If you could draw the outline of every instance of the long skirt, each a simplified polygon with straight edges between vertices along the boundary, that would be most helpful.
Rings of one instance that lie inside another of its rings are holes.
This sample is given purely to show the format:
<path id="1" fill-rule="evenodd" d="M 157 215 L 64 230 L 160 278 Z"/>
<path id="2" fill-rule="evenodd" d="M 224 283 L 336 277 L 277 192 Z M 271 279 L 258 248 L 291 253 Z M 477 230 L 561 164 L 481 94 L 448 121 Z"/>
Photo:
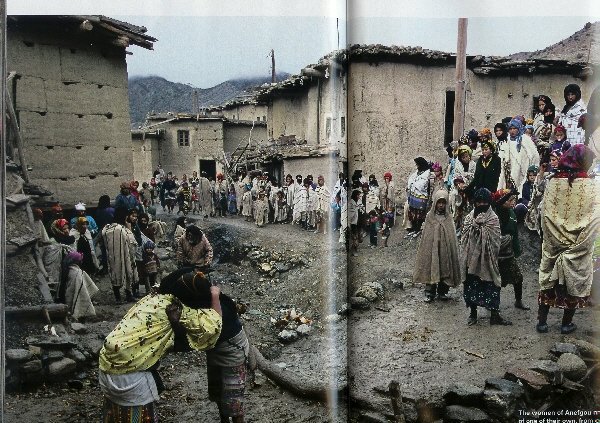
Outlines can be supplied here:
<path id="1" fill-rule="evenodd" d="M 553 288 L 545 290 L 541 290 L 538 295 L 538 304 L 561 309 L 574 309 L 587 307 L 591 305 L 590 296 L 580 297 L 576 297 L 568 294 L 565 285 L 561 285 L 557 283 Z"/>
<path id="2" fill-rule="evenodd" d="M 502 288 L 509 284 L 514 285 L 523 285 L 523 276 L 517 261 L 515 257 L 510 258 L 498 261 Z"/>
<path id="3" fill-rule="evenodd" d="M 244 416 L 244 396 L 246 376 L 246 363 L 240 365 L 228 367 L 221 366 L 207 365 L 208 392 L 210 400 L 217 403 L 221 415 L 225 417 L 235 417 Z"/>
<path id="4" fill-rule="evenodd" d="M 121 406 L 114 403 L 105 397 L 104 399 L 103 414 L 103 423 L 155 423 L 159 422 L 158 412 L 155 403 L 153 402 L 140 406 Z"/>
<path id="5" fill-rule="evenodd" d="M 464 284 L 464 291 L 463 296 L 465 300 L 467 307 L 475 306 L 484 307 L 489 310 L 498 311 L 500 306 L 500 292 L 501 288 L 496 286 L 492 281 L 483 281 L 478 277 L 471 274 L 468 274 Z"/>

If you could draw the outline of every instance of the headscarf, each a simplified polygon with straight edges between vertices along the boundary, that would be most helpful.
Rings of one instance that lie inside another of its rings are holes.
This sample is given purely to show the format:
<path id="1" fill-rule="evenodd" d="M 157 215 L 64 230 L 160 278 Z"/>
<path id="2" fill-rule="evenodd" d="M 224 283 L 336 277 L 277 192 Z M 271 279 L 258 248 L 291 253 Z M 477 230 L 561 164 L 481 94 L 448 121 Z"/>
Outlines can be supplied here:
<path id="1" fill-rule="evenodd" d="M 428 169 L 429 167 L 429 163 L 425 158 L 421 157 L 418 157 L 414 159 L 414 161 L 417 166 L 418 171 L 424 171 Z"/>
<path id="2" fill-rule="evenodd" d="M 595 154 L 590 148 L 583 144 L 576 144 L 564 153 L 560 158 L 558 166 L 560 170 L 564 170 L 570 172 L 587 172 L 592 165 L 595 158 Z"/>
<path id="3" fill-rule="evenodd" d="M 539 95 L 538 98 L 538 102 L 541 101 L 543 101 L 544 102 L 546 107 L 549 105 L 552 105 L 552 101 L 551 101 L 550 97 L 549 97 L 545 95 Z"/>
<path id="4" fill-rule="evenodd" d="M 73 264 L 79 264 L 83 261 L 83 257 L 84 257 L 82 253 L 77 251 L 72 251 L 67 254 L 63 260 L 64 267 L 68 267 Z"/>
<path id="5" fill-rule="evenodd" d="M 105 209 L 110 207 L 110 198 L 109 196 L 105 194 L 100 197 L 98 201 L 98 209 Z"/>
<path id="6" fill-rule="evenodd" d="M 534 129 L 533 125 L 528 124 L 524 126 L 524 133 L 527 129 L 531 129 L 529 130 L 534 131 Z"/>
<path id="7" fill-rule="evenodd" d="M 75 210 L 78 211 L 84 211 L 86 210 L 86 206 L 85 203 L 80 202 L 76 204 L 75 205 Z"/>
<path id="8" fill-rule="evenodd" d="M 533 173 L 537 174 L 539 171 L 539 167 L 535 165 L 532 165 L 528 167 L 527 171 L 528 175 L 529 173 Z"/>
<path id="9" fill-rule="evenodd" d="M 55 222 L 56 227 L 59 229 L 63 229 L 68 223 L 69 222 L 65 219 L 57 219 Z"/>
<path id="10" fill-rule="evenodd" d="M 544 109 L 544 123 L 551 124 L 553 123 L 555 116 L 555 106 L 552 104 L 546 104 L 545 108 Z M 549 109 L 550 110 L 552 111 L 551 115 L 546 115 L 546 113 Z"/>
<path id="11" fill-rule="evenodd" d="M 154 249 L 155 247 L 155 243 L 153 241 L 149 240 L 147 240 L 144 244 L 143 248 L 146 249 Z"/>
<path id="12" fill-rule="evenodd" d="M 496 144 L 491 140 L 487 140 L 482 142 L 481 141 L 481 146 L 482 150 L 485 146 L 489 147 L 493 154 L 496 150 Z"/>
<path id="13" fill-rule="evenodd" d="M 389 178 L 390 182 L 392 179 L 392 173 L 390 172 L 385 172 L 384 175 L 384 179 L 387 178 Z"/>
<path id="14" fill-rule="evenodd" d="M 442 171 L 442 167 L 440 163 L 438 162 L 436 162 L 431 165 L 431 170 L 435 172 L 438 171 Z"/>
<path id="15" fill-rule="evenodd" d="M 459 157 L 464 153 L 468 153 L 469 156 L 472 157 L 472 149 L 467 145 L 462 145 L 458 147 L 457 152 L 457 156 Z"/>
<path id="16" fill-rule="evenodd" d="M 466 135 L 470 142 L 475 142 L 479 140 L 479 133 L 474 128 L 470 130 L 469 131 Z"/>
<path id="17" fill-rule="evenodd" d="M 166 276 L 161 283 L 159 289 L 159 294 L 171 294 L 178 298 L 183 304 L 191 308 L 198 309 L 205 309 L 211 306 L 210 282 L 202 272 L 189 272 L 176 279 Z"/>
<path id="18" fill-rule="evenodd" d="M 51 207 L 52 214 L 53 213 L 55 215 L 61 214 L 63 211 L 62 207 L 58 204 L 57 204 Z"/>
<path id="19" fill-rule="evenodd" d="M 75 226 L 77 230 L 80 230 L 83 226 L 83 225 L 88 223 L 87 219 L 84 217 L 78 217 L 75 223 Z"/>
<path id="20" fill-rule="evenodd" d="M 473 199 L 474 201 L 478 201 L 490 203 L 492 202 L 492 195 L 490 191 L 486 188 L 480 187 L 482 188 L 477 189 L 474 195 Z"/>
<path id="21" fill-rule="evenodd" d="M 506 202 L 510 198 L 519 194 L 519 192 L 515 189 L 510 189 L 506 188 L 504 189 L 500 189 L 493 193 L 491 197 L 492 201 L 496 206 L 500 206 Z"/>
<path id="22" fill-rule="evenodd" d="M 486 127 L 487 128 L 483 128 L 479 133 L 480 138 L 481 137 L 485 137 L 487 139 L 492 139 L 492 134 L 490 129 Z"/>
<path id="23" fill-rule="evenodd" d="M 567 134 L 566 128 L 565 127 L 561 125 L 557 125 L 554 131 L 555 136 L 557 132 L 560 131 L 565 135 Z"/>
<path id="24" fill-rule="evenodd" d="M 568 84 L 564 89 L 564 95 L 565 105 L 562 110 L 563 114 L 567 112 L 574 104 L 580 100 L 581 100 L 581 91 L 580 87 L 576 84 Z M 572 93 L 576 95 L 576 99 L 572 102 L 567 101 L 567 95 L 568 93 Z"/>
<path id="25" fill-rule="evenodd" d="M 507 128 L 505 123 L 499 122 L 494 126 L 494 131 L 495 133 L 496 129 L 500 129 L 502 130 L 502 134 L 500 137 L 496 137 L 498 138 L 498 141 L 505 141 L 507 138 Z"/>
<path id="26" fill-rule="evenodd" d="M 524 132 L 524 126 L 522 120 L 518 118 L 520 117 L 515 117 L 509 122 L 508 127 L 509 129 L 513 127 L 517 128 L 519 132 L 518 133 L 516 137 L 513 140 L 511 136 L 509 131 L 509 137 L 511 141 L 515 141 L 516 143 L 517 151 L 519 151 L 520 152 L 522 140 L 522 136 Z"/>

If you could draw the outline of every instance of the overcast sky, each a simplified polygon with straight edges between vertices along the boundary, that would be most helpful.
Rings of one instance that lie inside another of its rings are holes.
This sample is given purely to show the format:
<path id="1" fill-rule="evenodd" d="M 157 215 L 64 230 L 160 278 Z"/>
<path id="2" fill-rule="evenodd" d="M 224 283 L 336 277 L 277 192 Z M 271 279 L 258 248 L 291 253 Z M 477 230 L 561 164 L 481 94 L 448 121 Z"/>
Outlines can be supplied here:
<path id="1" fill-rule="evenodd" d="M 149 35 L 158 39 L 152 52 L 132 45 L 128 50 L 134 54 L 127 57 L 129 76 L 158 75 L 175 82 L 188 83 L 201 88 L 207 88 L 232 78 L 270 75 L 270 50 L 275 49 L 276 70 L 296 74 L 307 64 L 314 63 L 322 56 L 348 43 L 421 46 L 427 48 L 452 52 L 456 51 L 457 16 L 469 16 L 467 54 L 505 55 L 517 52 L 538 50 L 555 43 L 582 29 L 586 22 L 600 20 L 600 1 L 579 0 L 577 9 L 565 10 L 565 1 L 553 2 L 549 0 L 515 1 L 470 0 L 370 1 L 362 0 L 348 1 L 348 10 L 343 0 L 306 0 L 302 1 L 250 0 L 211 1 L 207 0 L 142 0 L 135 2 L 103 1 L 102 5 L 90 0 L 71 2 L 67 0 L 8 0 L 8 14 L 102 14 L 147 27 Z M 523 15 L 530 13 L 549 16 L 516 16 L 518 11 Z"/>

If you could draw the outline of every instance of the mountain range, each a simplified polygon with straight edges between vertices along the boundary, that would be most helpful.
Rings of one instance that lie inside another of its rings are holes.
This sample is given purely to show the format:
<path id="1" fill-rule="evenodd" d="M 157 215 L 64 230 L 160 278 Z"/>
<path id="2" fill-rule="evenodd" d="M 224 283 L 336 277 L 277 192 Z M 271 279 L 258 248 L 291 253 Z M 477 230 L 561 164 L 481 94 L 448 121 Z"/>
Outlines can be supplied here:
<path id="1" fill-rule="evenodd" d="M 201 89 L 188 84 L 176 83 L 159 76 L 129 77 L 129 98 L 131 122 L 131 128 L 137 128 L 142 125 L 148 113 L 153 112 L 194 113 L 194 90 L 197 94 L 199 107 L 218 106 L 258 86 L 271 81 L 271 77 L 238 78 L 226 81 L 211 88 Z M 276 76 L 277 82 L 286 79 L 291 75 L 279 72 Z"/>

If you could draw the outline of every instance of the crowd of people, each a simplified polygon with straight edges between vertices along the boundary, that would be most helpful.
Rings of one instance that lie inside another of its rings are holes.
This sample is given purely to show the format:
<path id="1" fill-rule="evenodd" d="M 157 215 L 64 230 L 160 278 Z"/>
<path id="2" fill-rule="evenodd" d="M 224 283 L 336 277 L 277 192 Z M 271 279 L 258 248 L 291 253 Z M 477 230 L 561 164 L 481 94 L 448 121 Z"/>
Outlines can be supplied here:
<path id="1" fill-rule="evenodd" d="M 577 329 L 572 320 L 576 309 L 591 305 L 594 244 L 598 245 L 600 186 L 593 178 L 594 153 L 588 147 L 585 121 L 586 111 L 579 87 L 571 83 L 564 89 L 564 107 L 558 111 L 548 96 L 539 95 L 538 110 L 532 120 L 520 114 L 502 120 L 492 129 L 471 130 L 447 147 L 448 163 L 432 163 L 423 157 L 414 158 L 415 168 L 404 187 L 396 187 L 391 171 L 383 173 L 381 185 L 373 173 L 367 178 L 357 169 L 349 179 L 341 172 L 331 190 L 322 175 L 287 175 L 280 185 L 267 172 L 251 171 L 209 179 L 205 174 L 177 177 L 158 166 L 149 182 L 123 182 L 114 200 L 103 194 L 92 217 L 83 203 L 75 205 L 75 215 L 67 221 L 59 204 L 52 207 L 50 219 L 39 209 L 32 210 L 44 265 L 55 286 L 56 300 L 67 304 L 74 320 L 96 315 L 91 298 L 99 291 L 91 275 L 108 274 L 116 303 L 122 303 L 122 288 L 127 302 L 137 302 L 107 338 L 100 354 L 100 385 L 105 395 L 104 421 L 123 421 L 137 415 L 156 422 L 155 404 L 162 385 L 157 372 L 158 360 L 170 349 L 208 351 L 209 397 L 217 403 L 222 421 L 243 422 L 243 398 L 249 347 L 233 301 L 210 284 L 209 267 L 213 258 L 213 247 L 198 225 L 186 225 L 186 215 L 197 214 L 203 218 L 239 215 L 261 227 L 270 224 L 291 224 L 316 233 L 339 231 L 339 239 L 354 256 L 368 234 L 370 247 L 387 247 L 392 228 L 402 226 L 405 240 L 419 239 L 413 277 L 415 283 L 425 285 L 425 301 L 447 300 L 450 288 L 463 287 L 463 298 L 469 310 L 468 325 L 477 324 L 478 307 L 489 309 L 491 325 L 511 325 L 500 313 L 500 289 L 512 284 L 517 309 L 530 310 L 523 300 L 523 276 L 517 260 L 523 250 L 519 238 L 520 224 L 543 237 L 539 275 L 537 332 L 548 333 L 547 317 L 551 308 L 564 309 L 560 333 L 567 334 Z M 162 213 L 179 215 L 173 237 L 178 269 L 159 280 L 161 263 L 155 249 L 166 237 L 166 224 L 155 218 L 160 205 Z"/>

